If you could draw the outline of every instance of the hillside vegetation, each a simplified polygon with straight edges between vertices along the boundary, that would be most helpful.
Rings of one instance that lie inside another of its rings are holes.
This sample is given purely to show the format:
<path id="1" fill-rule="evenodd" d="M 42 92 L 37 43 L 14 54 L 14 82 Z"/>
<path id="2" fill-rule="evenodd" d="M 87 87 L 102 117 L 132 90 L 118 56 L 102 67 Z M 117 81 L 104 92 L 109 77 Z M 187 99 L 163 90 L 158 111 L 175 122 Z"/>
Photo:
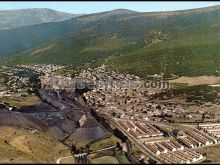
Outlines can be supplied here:
<path id="1" fill-rule="evenodd" d="M 220 67 L 220 6 L 199 9 L 168 12 L 162 12 L 142 13 L 126 10 L 115 10 L 96 14 L 84 15 L 67 21 L 72 24 L 72 31 L 68 29 L 70 33 L 58 40 L 51 40 L 47 43 L 43 43 L 34 48 L 19 53 L 3 60 L 7 64 L 29 64 L 46 63 L 69 64 L 73 64 L 77 66 L 88 63 L 93 67 L 105 63 L 120 71 L 136 74 L 143 77 L 149 74 L 161 74 L 166 76 L 177 75 L 182 76 L 219 75 Z M 64 28 L 65 21 L 59 24 Z M 46 26 L 52 26 L 50 23 Z"/>

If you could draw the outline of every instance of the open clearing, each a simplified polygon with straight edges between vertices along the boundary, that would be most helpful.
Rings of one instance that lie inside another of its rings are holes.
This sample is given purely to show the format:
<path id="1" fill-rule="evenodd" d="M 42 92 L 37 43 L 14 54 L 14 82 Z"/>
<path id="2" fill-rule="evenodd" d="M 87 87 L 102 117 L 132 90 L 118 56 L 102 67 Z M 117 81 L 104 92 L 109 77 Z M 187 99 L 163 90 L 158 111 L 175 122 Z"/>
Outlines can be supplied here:
<path id="1" fill-rule="evenodd" d="M 71 154 L 67 147 L 55 139 L 48 135 L 39 131 L 33 133 L 33 130 L 18 129 L 11 127 L 0 127 L 0 156 L 1 160 L 0 163 L 56 163 L 57 158 L 66 156 L 67 155 L 71 155 Z"/>
<path id="2" fill-rule="evenodd" d="M 220 77 L 210 76 L 200 76 L 196 77 L 181 77 L 174 80 L 171 80 L 168 82 L 173 83 L 186 83 L 191 86 L 195 85 L 210 84 L 219 84 L 220 82 Z"/>
<path id="3" fill-rule="evenodd" d="M 98 158 L 92 159 L 92 163 L 97 164 L 119 164 L 118 160 L 116 160 L 118 159 L 112 156 L 102 156 L 104 157 L 100 157 Z"/>
<path id="4" fill-rule="evenodd" d="M 206 154 L 206 156 L 205 154 L 206 160 L 202 163 L 220 163 L 220 151 L 219 153 L 220 144 L 215 145 L 209 146 L 208 146 L 196 149 L 197 151 L 201 153 Z"/>
<path id="5" fill-rule="evenodd" d="M 10 104 L 10 106 L 18 107 L 19 108 L 24 106 L 28 106 L 35 105 L 43 103 L 42 102 L 39 97 L 35 96 L 29 96 L 25 97 L 4 97 L 0 99 L 0 103 L 3 102 Z"/>

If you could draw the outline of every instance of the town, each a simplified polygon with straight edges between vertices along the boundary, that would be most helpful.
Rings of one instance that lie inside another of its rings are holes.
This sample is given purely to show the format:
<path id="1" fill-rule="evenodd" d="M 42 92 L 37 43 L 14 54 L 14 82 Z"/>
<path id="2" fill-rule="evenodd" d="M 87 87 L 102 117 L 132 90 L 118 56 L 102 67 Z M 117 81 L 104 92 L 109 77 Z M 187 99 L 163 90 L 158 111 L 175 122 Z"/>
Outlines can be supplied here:
<path id="1" fill-rule="evenodd" d="M 162 95 L 167 92 L 170 88 L 147 88 L 142 85 L 143 81 L 140 77 L 133 75 L 120 73 L 111 69 L 104 65 L 93 69 L 89 68 L 83 69 L 79 73 L 73 77 L 69 76 L 65 76 L 57 74 L 56 70 L 62 70 L 66 66 L 50 65 L 36 65 L 32 66 L 18 66 L 11 68 L 4 66 L 1 67 L 1 74 L 5 74 L 5 78 L 1 85 L 1 97 L 15 97 L 31 95 L 38 95 L 38 90 L 53 91 L 57 94 L 57 98 L 64 98 L 72 103 L 71 99 L 91 109 L 92 112 L 104 118 L 109 125 L 108 120 L 115 124 L 115 127 L 123 133 L 127 137 L 131 144 L 136 146 L 140 150 L 142 154 L 136 155 L 135 159 L 149 164 L 150 159 L 158 163 L 198 163 L 205 160 L 205 155 L 195 150 L 204 146 L 210 146 L 219 144 L 220 132 L 220 123 L 215 122 L 186 124 L 172 122 L 167 118 L 171 117 L 180 118 L 186 113 L 186 103 L 181 104 L 173 101 L 168 101 L 153 99 L 155 95 Z M 27 78 L 29 74 L 38 76 L 34 78 Z M 79 120 L 86 120 L 86 115 Z M 125 146 L 123 150 L 128 152 Z M 191 115 L 187 112 L 188 116 Z M 60 107 L 60 105 L 54 105 Z M 68 107 L 70 105 L 64 105 Z M 10 111 L 12 108 L 8 108 Z M 150 81 L 155 81 L 151 79 Z"/>

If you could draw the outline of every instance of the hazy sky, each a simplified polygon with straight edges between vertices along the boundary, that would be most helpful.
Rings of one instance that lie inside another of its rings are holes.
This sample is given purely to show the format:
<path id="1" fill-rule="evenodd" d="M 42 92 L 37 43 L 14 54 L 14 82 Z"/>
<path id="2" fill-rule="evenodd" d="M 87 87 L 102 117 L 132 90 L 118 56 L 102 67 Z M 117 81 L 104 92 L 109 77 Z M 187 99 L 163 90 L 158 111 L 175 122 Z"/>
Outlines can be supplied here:
<path id="1" fill-rule="evenodd" d="M 191 9 L 195 8 L 211 6 L 216 5 L 220 5 L 220 2 L 210 1 L 202 2 L 189 2 L 185 1 L 179 2 L 168 1 L 164 2 L 155 2 L 151 1 L 145 2 L 141 1 L 137 2 L 132 2 L 126 1 L 128 2 L 120 1 L 116 2 L 112 1 L 105 2 L 95 1 L 91 2 L 87 1 L 82 2 L 78 1 L 73 2 L 69 1 L 60 2 L 54 1 L 55 2 L 48 1 L 40 2 L 31 2 L 25 1 L 17 2 L 1 1 L 0 4 L 0 10 L 18 9 L 33 8 L 49 8 L 54 9 L 60 11 L 78 14 L 84 13 L 85 14 L 94 13 L 111 10 L 116 9 L 127 9 L 144 12 L 159 11 L 168 11 L 186 9 Z"/>

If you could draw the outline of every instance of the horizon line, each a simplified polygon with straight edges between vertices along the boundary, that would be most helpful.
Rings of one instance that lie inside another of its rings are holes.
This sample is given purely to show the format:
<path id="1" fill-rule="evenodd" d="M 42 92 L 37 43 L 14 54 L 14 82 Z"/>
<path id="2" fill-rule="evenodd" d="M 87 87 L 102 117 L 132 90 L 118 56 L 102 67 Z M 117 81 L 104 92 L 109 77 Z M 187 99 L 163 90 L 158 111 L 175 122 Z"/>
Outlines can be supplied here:
<path id="1" fill-rule="evenodd" d="M 127 10 L 140 13 L 151 13 L 168 12 L 175 12 L 180 11 L 193 10 L 209 8 L 216 7 L 220 7 L 220 4 L 215 4 L 217 5 L 213 5 L 202 7 L 188 8 L 184 9 L 168 10 L 163 10 L 147 11 L 142 11 L 134 10 L 126 8 L 116 8 L 109 10 L 102 11 L 89 13 L 74 13 L 66 11 L 53 8 L 47 7 L 49 8 L 41 7 L 37 7 L 31 8 L 33 7 L 27 8 L 23 8 L 7 9 L 0 9 L 0 13 L 2 11 L 8 11 L 23 10 L 40 9 L 54 10 L 54 11 L 66 13 L 68 14 L 83 15 L 96 14 L 101 13 L 108 12 L 116 10 Z"/>

